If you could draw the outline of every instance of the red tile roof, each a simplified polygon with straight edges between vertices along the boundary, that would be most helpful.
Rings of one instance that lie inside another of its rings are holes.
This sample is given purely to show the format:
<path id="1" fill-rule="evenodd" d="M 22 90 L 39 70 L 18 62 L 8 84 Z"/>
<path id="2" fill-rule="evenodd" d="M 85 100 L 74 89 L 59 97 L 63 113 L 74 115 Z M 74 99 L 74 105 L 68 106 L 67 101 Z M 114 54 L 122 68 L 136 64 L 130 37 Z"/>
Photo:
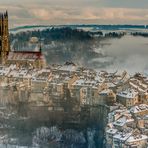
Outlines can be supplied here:
<path id="1" fill-rule="evenodd" d="M 29 51 L 12 51 L 14 52 L 9 52 L 8 59 L 9 60 L 23 61 L 22 60 L 34 61 L 38 59 L 43 59 L 44 58 L 41 52 Z"/>

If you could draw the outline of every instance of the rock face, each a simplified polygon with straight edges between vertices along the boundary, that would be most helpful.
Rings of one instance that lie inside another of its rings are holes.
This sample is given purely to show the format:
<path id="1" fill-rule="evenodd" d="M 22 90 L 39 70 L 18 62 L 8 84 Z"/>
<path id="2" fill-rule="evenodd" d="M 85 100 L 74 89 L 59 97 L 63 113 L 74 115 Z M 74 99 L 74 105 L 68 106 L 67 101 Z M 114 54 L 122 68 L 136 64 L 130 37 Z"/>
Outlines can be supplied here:
<path id="1" fill-rule="evenodd" d="M 88 124 L 84 122 L 85 123 L 77 123 L 75 127 L 74 124 L 70 123 L 63 123 L 63 119 L 64 115 L 54 112 L 50 112 L 44 108 L 40 107 L 32 108 L 32 111 L 30 111 L 29 106 L 27 109 L 27 104 L 23 103 L 22 103 L 17 106 L 1 107 L 0 110 L 0 132 L 2 132 L 2 134 L 0 134 L 0 138 L 4 136 L 4 132 L 6 136 L 7 134 L 6 141 L 0 141 L 0 144 L 12 144 L 16 145 L 17 144 L 25 146 L 40 147 L 61 148 L 97 148 L 101 147 L 103 148 L 103 138 L 104 133 L 103 122 L 98 123 L 99 121 L 95 121 L 97 122 L 97 124 L 94 124 L 94 121 Z M 16 139 L 16 143 L 15 141 L 9 141 L 12 139 Z M 67 118 L 67 114 L 65 114 L 65 121 Z M 92 118 L 96 119 L 96 117 L 92 115 Z M 42 115 L 43 116 L 41 119 L 38 117 Z M 62 119 L 58 119 L 60 115 Z M 103 108 L 101 109 L 103 113 Z M 32 115 L 34 117 L 31 117 L 31 113 Z M 101 121 L 101 117 L 99 117 L 100 119 Z"/>
<path id="2" fill-rule="evenodd" d="M 83 131 L 78 131 L 70 129 L 62 130 L 58 129 L 58 128 L 54 126 L 49 128 L 45 127 L 38 128 L 35 132 L 32 141 L 32 145 L 35 146 L 50 146 L 48 145 L 55 147 L 76 148 L 98 148 L 98 145 L 99 139 L 96 139 L 97 131 L 97 130 L 89 128 Z"/>

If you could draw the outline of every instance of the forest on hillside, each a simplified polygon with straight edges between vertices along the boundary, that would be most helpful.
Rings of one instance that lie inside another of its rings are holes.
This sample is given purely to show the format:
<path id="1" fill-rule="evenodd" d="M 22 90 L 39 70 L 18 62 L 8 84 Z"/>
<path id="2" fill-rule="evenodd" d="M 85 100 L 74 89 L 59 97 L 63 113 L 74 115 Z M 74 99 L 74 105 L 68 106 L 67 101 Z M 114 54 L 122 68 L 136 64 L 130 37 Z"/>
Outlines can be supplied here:
<path id="1" fill-rule="evenodd" d="M 121 32 L 106 32 L 105 34 L 101 31 L 92 32 L 90 31 L 86 31 L 78 29 L 73 29 L 68 27 L 62 28 L 54 28 L 54 27 L 50 29 L 40 30 L 29 31 L 19 32 L 15 34 L 10 34 L 11 49 L 14 50 L 38 50 L 40 43 L 42 46 L 42 50 L 45 56 L 47 61 L 49 64 L 54 63 L 65 63 L 65 61 L 72 61 L 78 64 L 82 65 L 91 66 L 89 63 L 90 60 L 96 58 L 102 57 L 104 56 L 102 52 L 98 53 L 93 50 L 96 48 L 103 45 L 100 45 L 100 41 L 115 38 L 119 39 L 125 35 L 125 33 Z M 32 37 L 36 37 L 39 41 L 35 43 L 30 42 L 30 41 Z"/>

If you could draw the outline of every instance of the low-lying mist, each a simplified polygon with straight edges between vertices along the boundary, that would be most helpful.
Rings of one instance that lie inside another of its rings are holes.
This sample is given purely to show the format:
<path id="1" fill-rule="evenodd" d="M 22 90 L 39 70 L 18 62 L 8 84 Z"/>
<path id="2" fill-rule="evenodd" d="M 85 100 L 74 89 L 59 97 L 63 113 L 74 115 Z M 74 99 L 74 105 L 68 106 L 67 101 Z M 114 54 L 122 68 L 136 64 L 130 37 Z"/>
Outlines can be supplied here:
<path id="1" fill-rule="evenodd" d="M 106 64 L 106 67 L 104 67 L 105 69 L 112 70 L 126 70 L 133 73 L 134 72 L 142 72 L 147 71 L 148 67 L 148 60 L 147 56 L 148 52 L 148 39 L 143 37 L 135 37 L 128 35 L 127 35 L 120 39 L 111 39 L 106 42 L 108 43 L 112 43 L 108 45 L 110 46 L 103 46 L 101 49 L 107 57 L 108 61 L 110 64 Z"/>
<path id="2" fill-rule="evenodd" d="M 99 37 L 91 37 L 95 35 L 91 32 L 87 32 L 68 28 L 62 28 L 56 29 L 54 28 L 50 30 L 38 31 L 32 31 L 24 32 L 16 34 L 11 34 L 10 38 L 11 40 L 11 44 L 15 50 L 37 50 L 36 45 L 32 45 L 29 40 L 34 36 L 38 38 L 43 38 L 42 48 L 46 58 L 48 64 L 54 64 L 52 63 L 62 64 L 67 61 L 71 61 L 80 66 L 90 67 L 99 70 L 109 70 L 107 71 L 126 70 L 131 73 L 138 72 L 143 72 L 148 71 L 148 60 L 147 56 L 148 52 L 147 50 L 148 45 L 148 41 L 147 37 L 141 36 L 137 36 L 129 35 L 129 33 L 125 34 L 120 34 L 120 30 L 118 33 L 115 32 L 107 34 L 104 37 L 103 34 L 104 32 L 101 33 Z"/>
<path id="3" fill-rule="evenodd" d="M 147 56 L 148 52 L 148 39 L 143 37 L 135 37 L 128 35 L 125 36 L 119 39 L 115 39 L 111 38 L 107 39 L 97 39 L 90 41 L 77 41 L 53 42 L 45 49 L 46 58 L 49 64 L 54 63 L 63 63 L 66 61 L 72 61 L 81 66 L 87 66 L 95 69 L 102 70 L 114 71 L 119 70 L 126 70 L 130 72 L 130 73 L 147 71 L 148 67 L 148 60 Z"/>

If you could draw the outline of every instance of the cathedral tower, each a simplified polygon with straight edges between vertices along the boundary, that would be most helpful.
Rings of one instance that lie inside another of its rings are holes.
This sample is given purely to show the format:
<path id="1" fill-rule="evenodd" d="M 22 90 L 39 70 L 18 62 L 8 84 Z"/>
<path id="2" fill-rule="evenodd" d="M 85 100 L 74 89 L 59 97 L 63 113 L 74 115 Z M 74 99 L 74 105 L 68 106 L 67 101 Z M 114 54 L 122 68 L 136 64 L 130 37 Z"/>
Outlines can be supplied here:
<path id="1" fill-rule="evenodd" d="M 0 16 L 0 62 L 1 64 L 5 64 L 7 59 L 7 57 L 9 53 L 10 49 L 9 41 L 9 37 L 8 22 L 8 15 L 7 10 L 5 13 L 1 13 Z"/>

